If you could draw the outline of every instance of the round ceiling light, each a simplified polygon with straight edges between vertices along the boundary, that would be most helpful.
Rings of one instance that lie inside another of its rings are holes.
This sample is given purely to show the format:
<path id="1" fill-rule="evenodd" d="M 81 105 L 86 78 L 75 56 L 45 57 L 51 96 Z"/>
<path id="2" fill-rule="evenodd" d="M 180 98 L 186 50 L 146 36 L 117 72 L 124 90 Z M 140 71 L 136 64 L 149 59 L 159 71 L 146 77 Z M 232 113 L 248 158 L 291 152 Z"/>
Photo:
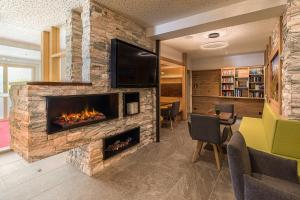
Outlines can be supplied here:
<path id="1" fill-rule="evenodd" d="M 220 33 L 214 32 L 215 33 L 211 33 L 207 36 L 210 38 L 216 38 L 220 37 Z"/>
<path id="2" fill-rule="evenodd" d="M 226 42 L 220 41 L 218 42 L 212 42 L 206 43 L 202 45 L 201 46 L 202 49 L 207 50 L 211 50 L 220 49 L 224 48 L 228 46 L 228 43 Z"/>
<path id="3" fill-rule="evenodd" d="M 224 37 L 226 34 L 227 36 L 227 31 L 225 30 L 215 30 L 217 31 L 213 31 L 207 32 L 202 34 L 203 37 L 209 39 L 214 39 Z"/>

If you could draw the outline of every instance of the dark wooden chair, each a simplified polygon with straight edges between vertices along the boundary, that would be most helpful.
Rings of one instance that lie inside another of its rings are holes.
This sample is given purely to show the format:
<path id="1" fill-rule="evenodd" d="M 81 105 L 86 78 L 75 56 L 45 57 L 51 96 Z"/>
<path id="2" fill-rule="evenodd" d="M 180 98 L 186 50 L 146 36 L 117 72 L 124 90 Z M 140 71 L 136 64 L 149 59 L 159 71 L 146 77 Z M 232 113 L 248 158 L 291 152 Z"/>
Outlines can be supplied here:
<path id="1" fill-rule="evenodd" d="M 237 116 L 235 112 L 234 111 L 234 104 L 217 104 L 219 105 L 215 105 L 215 110 L 221 112 L 231 113 L 232 115 L 232 117 L 230 119 L 226 120 L 220 120 L 220 122 L 221 124 L 229 127 L 230 131 L 230 137 L 232 136 L 233 130 L 232 132 L 232 128 L 231 126 L 235 124 L 237 119 Z"/>
<path id="2" fill-rule="evenodd" d="M 177 121 L 176 120 L 177 115 L 180 113 L 180 103 L 178 100 L 177 102 L 173 102 L 172 104 L 173 105 L 169 107 L 164 109 L 161 109 L 161 114 L 164 120 L 170 121 L 171 127 L 172 130 L 173 128 L 173 122 Z"/>
<path id="3" fill-rule="evenodd" d="M 221 159 L 223 159 L 223 155 L 221 146 L 226 140 L 228 136 L 229 128 L 225 127 L 221 134 L 220 127 L 220 119 L 216 116 L 209 116 L 197 114 L 191 114 L 190 119 L 188 123 L 189 127 L 189 131 L 190 135 L 193 140 L 197 140 L 197 143 L 196 148 L 193 155 L 192 161 L 195 162 L 199 157 L 202 149 L 203 143 L 207 143 L 212 145 L 213 147 L 216 163 L 218 171 L 219 170 L 221 170 Z"/>

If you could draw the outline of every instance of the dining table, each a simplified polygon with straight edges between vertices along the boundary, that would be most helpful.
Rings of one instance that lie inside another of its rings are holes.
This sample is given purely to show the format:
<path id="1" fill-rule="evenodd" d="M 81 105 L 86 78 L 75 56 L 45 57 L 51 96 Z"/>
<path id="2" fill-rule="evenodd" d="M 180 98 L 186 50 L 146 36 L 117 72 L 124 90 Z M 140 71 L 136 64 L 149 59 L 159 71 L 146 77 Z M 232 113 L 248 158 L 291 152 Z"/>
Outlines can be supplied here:
<path id="1" fill-rule="evenodd" d="M 168 109 L 168 108 L 173 106 L 171 105 L 175 102 L 169 102 L 171 101 L 165 102 L 166 101 L 161 101 L 160 104 L 160 109 Z"/>
<path id="2" fill-rule="evenodd" d="M 226 112 L 220 112 L 218 115 L 214 109 L 211 110 L 209 110 L 207 114 L 211 116 L 218 116 L 221 122 L 220 122 L 222 125 L 222 121 L 226 121 L 230 120 L 233 116 L 232 117 L 232 113 Z"/>
<path id="3" fill-rule="evenodd" d="M 172 105 L 173 102 L 160 102 L 160 106 L 167 106 Z"/>

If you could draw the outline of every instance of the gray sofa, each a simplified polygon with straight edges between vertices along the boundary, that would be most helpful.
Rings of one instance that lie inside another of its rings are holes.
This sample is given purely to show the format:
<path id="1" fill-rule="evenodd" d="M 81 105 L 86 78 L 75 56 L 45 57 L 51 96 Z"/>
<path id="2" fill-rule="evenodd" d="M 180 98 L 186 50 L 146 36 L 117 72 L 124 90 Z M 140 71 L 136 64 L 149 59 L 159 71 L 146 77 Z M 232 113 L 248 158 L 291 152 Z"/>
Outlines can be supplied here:
<path id="1" fill-rule="evenodd" d="M 282 158 L 246 147 L 245 141 L 241 133 L 237 132 L 236 131 L 227 146 L 227 150 L 229 165 L 234 193 L 237 200 L 300 200 L 300 185 L 298 181 L 297 170 L 297 162 L 295 161 Z"/>

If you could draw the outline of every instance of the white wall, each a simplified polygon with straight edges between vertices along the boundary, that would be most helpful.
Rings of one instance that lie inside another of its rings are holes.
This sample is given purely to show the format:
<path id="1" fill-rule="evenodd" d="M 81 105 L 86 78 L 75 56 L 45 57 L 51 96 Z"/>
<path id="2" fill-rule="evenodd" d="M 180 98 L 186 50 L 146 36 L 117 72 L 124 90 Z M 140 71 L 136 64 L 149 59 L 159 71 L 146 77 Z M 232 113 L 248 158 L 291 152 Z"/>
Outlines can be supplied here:
<path id="1" fill-rule="evenodd" d="M 254 53 L 235 55 L 228 56 L 212 57 L 197 59 L 188 59 L 188 65 L 191 70 L 198 70 L 219 69 L 228 66 L 233 66 L 238 67 L 245 66 L 264 65 L 264 54 L 265 53 L 262 52 L 258 53 Z"/>
<path id="2" fill-rule="evenodd" d="M 173 48 L 162 43 L 161 44 L 161 52 L 160 52 L 162 57 L 164 57 L 174 60 L 181 62 L 182 62 L 182 52 L 179 51 Z"/>

